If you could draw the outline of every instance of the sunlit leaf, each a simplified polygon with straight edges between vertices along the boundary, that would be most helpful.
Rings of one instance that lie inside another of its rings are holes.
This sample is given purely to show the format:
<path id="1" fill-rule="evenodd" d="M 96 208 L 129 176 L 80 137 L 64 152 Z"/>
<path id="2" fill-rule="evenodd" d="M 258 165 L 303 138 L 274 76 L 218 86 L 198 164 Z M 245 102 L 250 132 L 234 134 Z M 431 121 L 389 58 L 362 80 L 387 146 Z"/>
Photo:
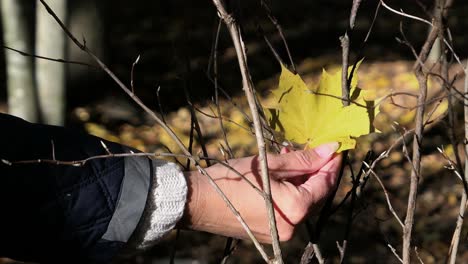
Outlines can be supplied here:
<path id="1" fill-rule="evenodd" d="M 329 75 L 324 69 L 320 82 L 317 87 L 312 89 L 307 86 L 298 74 L 294 74 L 282 65 L 282 71 L 279 82 L 278 88 L 274 90 L 265 111 L 269 120 L 271 127 L 277 131 L 281 132 L 286 140 L 312 148 L 325 143 L 335 141 L 341 143 L 338 152 L 355 148 L 357 137 L 368 134 L 372 131 L 371 121 L 374 117 L 375 113 L 372 107 L 366 107 L 367 103 L 363 98 L 363 94 L 367 91 L 362 91 L 356 88 L 357 80 L 357 75 L 354 75 L 351 85 L 351 92 L 352 101 L 350 106 L 344 107 L 341 98 L 341 71 Z"/>

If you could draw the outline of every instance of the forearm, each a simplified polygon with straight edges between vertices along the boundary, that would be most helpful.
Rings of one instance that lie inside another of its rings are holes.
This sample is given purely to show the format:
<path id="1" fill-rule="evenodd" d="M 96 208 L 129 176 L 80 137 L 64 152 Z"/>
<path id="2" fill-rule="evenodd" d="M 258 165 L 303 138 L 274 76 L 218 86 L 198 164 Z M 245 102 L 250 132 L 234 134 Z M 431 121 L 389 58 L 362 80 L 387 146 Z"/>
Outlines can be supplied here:
<path id="1" fill-rule="evenodd" d="M 184 219 L 184 225 L 188 228 L 199 231 L 202 231 L 225 236 L 246 239 L 247 235 L 241 224 L 235 215 L 212 185 L 206 176 L 196 171 L 185 172 L 189 188 Z M 269 231 L 264 228 L 267 223 L 267 215 L 262 196 L 245 181 L 245 180 L 226 175 L 224 170 L 220 173 L 218 167 L 213 169 L 208 168 L 208 173 L 211 173 L 210 177 L 215 177 L 215 182 L 233 205 L 238 213 L 247 223 L 254 234 L 260 241 L 268 243 L 270 239 Z M 258 182 L 253 181 L 257 188 L 259 188 Z M 220 174 L 225 174 L 225 177 L 218 178 Z M 231 181 L 235 181 L 236 185 L 231 185 Z"/>
<path id="2" fill-rule="evenodd" d="M 270 172 L 272 194 L 280 240 L 289 240 L 292 236 L 295 226 L 302 221 L 312 207 L 318 207 L 336 183 L 336 177 L 341 157 L 332 155 L 339 145 L 332 143 L 313 150 L 300 151 L 277 155 L 268 155 L 268 164 Z M 259 241 L 267 243 L 271 241 L 265 202 L 261 192 L 262 187 L 260 173 L 258 169 L 258 160 L 255 156 L 228 161 L 231 168 L 218 164 L 205 169 L 208 174 L 236 209 Z M 184 172 L 188 186 L 188 194 L 184 217 L 179 226 L 237 238 L 247 238 L 246 232 L 235 215 L 212 185 L 208 177 L 197 171 Z"/>

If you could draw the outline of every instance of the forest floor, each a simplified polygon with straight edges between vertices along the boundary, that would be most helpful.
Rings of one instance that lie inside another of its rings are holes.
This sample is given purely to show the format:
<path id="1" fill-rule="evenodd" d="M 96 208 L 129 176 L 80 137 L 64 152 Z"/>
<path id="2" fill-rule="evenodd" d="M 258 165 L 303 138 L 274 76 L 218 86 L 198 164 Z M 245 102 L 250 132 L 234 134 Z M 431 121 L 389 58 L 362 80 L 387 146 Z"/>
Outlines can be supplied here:
<path id="1" fill-rule="evenodd" d="M 437 121 L 428 126 L 423 147 L 422 172 L 413 241 L 424 263 L 442 263 L 446 256 L 457 217 L 462 186 L 454 173 L 446 168 L 447 161 L 436 148 L 441 148 L 453 160 L 455 150 L 450 146 L 444 117 L 446 110 L 444 92 L 436 81 L 432 81 L 429 93 L 431 119 Z M 373 124 L 383 133 L 374 134 L 360 139 L 357 147 L 350 155 L 354 172 L 358 170 L 367 152 L 371 150 L 377 155 L 388 149 L 403 132 L 412 129 L 415 101 L 409 94 L 417 94 L 417 82 L 411 71 L 412 62 L 404 61 L 362 63 L 358 72 L 360 88 L 375 91 L 374 96 L 379 99 L 388 94 L 402 92 L 407 94 L 388 98 L 380 104 L 380 113 Z M 141 111 L 133 109 L 128 103 L 107 99 L 102 102 L 72 109 L 71 126 L 84 128 L 87 132 L 106 139 L 128 145 L 147 152 L 178 152 L 171 138 Z M 360 193 L 355 209 L 348 250 L 348 263 L 398 263 L 388 245 L 392 245 L 398 252 L 401 245 L 401 228 L 390 213 L 382 189 L 373 177 Z M 176 263 L 217 263 L 222 256 L 225 238 L 198 232 L 182 231 L 177 240 L 175 231 L 151 251 L 135 258 L 135 263 L 167 263 L 170 253 L 177 243 Z M 242 95 L 236 95 L 229 99 L 220 98 L 220 105 L 227 138 L 235 157 L 239 157 L 256 154 L 256 144 L 245 117 L 248 113 L 246 101 Z M 401 144 L 376 166 L 375 170 L 385 185 L 393 205 L 400 218 L 404 218 L 411 166 Z M 208 153 L 219 159 L 223 159 L 225 154 L 219 145 L 224 145 L 215 106 L 211 101 L 194 104 Z M 347 220 L 348 202 L 333 215 L 324 230 L 321 242 L 323 253 L 335 263 L 339 257 L 335 242 L 342 240 Z M 185 144 L 189 144 L 191 117 L 190 107 L 182 107 L 176 111 L 165 113 L 163 117 Z M 292 241 L 283 244 L 286 263 L 297 263 L 307 242 L 306 232 L 302 226 Z M 258 263 L 262 260 L 250 241 L 241 241 L 233 253 L 229 263 Z M 307 83 L 317 83 L 322 66 L 311 60 L 304 60 L 297 68 Z M 257 83 L 258 89 L 265 95 L 277 85 L 278 75 Z M 465 228 L 459 250 L 459 263 L 468 263 L 468 248 Z M 340 201 L 352 187 L 348 172 L 344 178 L 335 201 Z M 199 141 L 195 139 L 192 153 L 201 153 Z M 463 138 L 461 125 L 454 131 L 459 138 Z M 328 65 L 327 70 L 338 70 L 338 65 Z M 452 67 L 451 73 L 456 74 L 460 67 Z M 455 86 L 460 87 L 462 81 L 456 81 Z M 462 111 L 461 104 L 454 109 Z M 0 263 L 10 263 L 1 258 Z"/>
<path id="2" fill-rule="evenodd" d="M 225 146 L 213 100 L 213 90 L 206 78 L 206 69 L 212 44 L 213 25 L 217 18 L 215 12 L 197 2 L 177 1 L 155 1 L 131 6 L 127 0 L 111 1 L 109 38 L 109 54 L 105 60 L 118 76 L 130 77 L 129 70 L 137 55 L 142 54 L 142 58 L 135 71 L 136 91 L 151 108 L 164 109 L 161 115 L 186 145 L 190 143 L 191 127 L 191 109 L 185 105 L 181 77 L 185 73 L 186 61 L 182 58 L 189 56 L 195 96 L 194 106 L 209 156 L 224 160 L 225 152 L 221 146 Z M 381 12 L 365 52 L 366 58 L 358 70 L 360 88 L 374 91 L 374 99 L 397 93 L 378 104 L 380 112 L 373 125 L 382 132 L 360 138 L 356 150 L 350 152 L 353 171 L 358 171 L 366 154 L 371 150 L 376 157 L 389 148 L 404 133 L 413 128 L 416 102 L 413 95 L 418 94 L 418 84 L 412 72 L 413 61 L 407 61 L 411 56 L 406 46 L 396 43 L 395 36 L 400 36 L 401 25 L 416 47 L 423 41 L 427 28 L 409 23 L 403 23 L 390 12 Z M 447 127 L 445 92 L 434 78 L 431 82 L 428 100 L 432 123 L 427 126 L 423 143 L 422 173 L 415 221 L 413 243 L 425 264 L 444 263 L 446 258 L 458 214 L 462 185 L 452 170 L 447 169 L 448 162 L 438 150 L 439 147 L 453 161 L 456 150 L 464 159 L 463 142 L 463 108 L 459 102 L 455 106 L 458 122 L 454 132 L 459 144 L 458 150 L 451 147 Z M 178 152 L 176 144 L 153 120 L 107 81 L 100 83 L 84 74 L 82 78 L 74 80 L 69 88 L 70 109 L 67 126 L 85 131 L 100 137 L 134 147 L 145 152 Z M 307 83 L 318 83 L 323 66 L 330 71 L 338 70 L 340 58 L 339 37 L 346 29 L 349 13 L 346 1 L 297 1 L 276 1 L 275 12 L 281 22 L 294 57 L 299 60 L 298 71 Z M 401 255 L 402 229 L 390 212 L 383 192 L 375 177 L 370 177 L 365 188 L 360 191 L 354 210 L 352 228 L 348 242 L 347 263 L 399 263 L 390 249 L 389 244 Z M 220 44 L 220 76 L 231 97 L 220 96 L 220 106 L 227 139 L 235 157 L 257 154 L 256 142 L 246 119 L 249 113 L 246 101 L 241 91 L 234 51 L 224 31 Z M 178 240 L 174 231 L 152 250 L 136 257 L 132 263 L 169 263 L 169 257 L 176 244 L 176 263 L 218 263 L 222 256 L 226 238 L 201 232 L 181 231 Z M 264 99 L 278 84 L 279 69 L 270 51 L 263 42 L 263 35 L 257 33 L 249 16 L 256 17 L 259 12 L 254 2 L 245 1 L 246 41 L 254 79 L 259 93 Z M 411 167 L 404 149 L 413 142 L 408 140 L 398 146 L 376 166 L 375 171 L 387 189 L 392 204 L 401 219 L 405 216 Z M 343 241 L 350 203 L 345 203 L 331 218 L 323 231 L 320 243 L 323 253 L 333 263 L 339 263 L 336 241 Z M 308 239 L 305 227 L 301 226 L 292 241 L 283 244 L 285 263 L 298 263 Z M 459 26 L 453 30 L 457 50 L 466 53 L 466 3 L 455 1 L 459 5 L 450 23 Z M 261 258 L 250 241 L 241 241 L 227 263 L 262 263 Z M 364 0 L 355 35 L 356 40 L 366 35 L 374 13 L 375 2 Z M 458 256 L 458 263 L 468 263 L 467 221 L 465 221 Z M 335 200 L 336 206 L 352 187 L 350 173 L 346 172 Z M 282 43 L 268 19 L 261 24 L 275 47 L 282 47 Z M 451 75 L 459 74 L 454 84 L 458 89 L 462 88 L 463 77 L 458 66 L 453 66 L 450 71 Z M 155 86 L 161 86 L 162 108 L 155 100 Z M 195 138 L 192 153 L 201 153 L 200 141 Z M 0 112 L 7 112 L 6 104 L 0 101 Z M 181 11 L 181 3 L 192 6 Z M 0 259 L 0 264 L 13 263 L 9 260 Z M 280 50 L 280 56 L 285 57 L 284 50 Z M 271 76 L 277 67 L 277 76 Z M 6 92 L 0 91 L 1 99 Z"/>

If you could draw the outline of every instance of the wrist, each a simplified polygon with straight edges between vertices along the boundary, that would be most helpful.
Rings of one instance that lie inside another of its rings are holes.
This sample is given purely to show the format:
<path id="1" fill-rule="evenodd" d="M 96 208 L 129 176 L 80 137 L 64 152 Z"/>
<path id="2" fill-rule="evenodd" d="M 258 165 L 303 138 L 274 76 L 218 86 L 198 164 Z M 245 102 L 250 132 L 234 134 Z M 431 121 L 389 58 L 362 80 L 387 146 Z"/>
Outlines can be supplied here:
<path id="1" fill-rule="evenodd" d="M 198 222 L 199 222 L 205 208 L 205 202 L 201 199 L 200 194 L 200 177 L 204 177 L 197 171 L 185 171 L 184 175 L 186 179 L 188 190 L 186 203 L 183 217 L 179 222 L 177 226 L 180 228 L 192 229 L 196 230 L 196 226 Z"/>
<path id="2" fill-rule="evenodd" d="M 178 225 L 179 227 L 199 231 L 209 232 L 215 234 L 226 235 L 226 214 L 230 213 L 226 205 L 218 193 L 214 189 L 205 175 L 203 175 L 198 171 L 189 171 L 184 173 L 188 186 L 188 193 L 186 205 L 183 218 Z M 217 182 L 218 185 L 223 183 Z"/>

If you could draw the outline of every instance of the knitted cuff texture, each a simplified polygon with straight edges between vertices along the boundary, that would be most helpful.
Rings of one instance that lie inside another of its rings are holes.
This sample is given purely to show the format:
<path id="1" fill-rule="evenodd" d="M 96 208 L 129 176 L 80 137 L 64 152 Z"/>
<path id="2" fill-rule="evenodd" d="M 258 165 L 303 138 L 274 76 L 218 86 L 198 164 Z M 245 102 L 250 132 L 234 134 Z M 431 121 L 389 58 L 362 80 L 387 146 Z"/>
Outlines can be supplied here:
<path id="1" fill-rule="evenodd" d="M 138 248 L 143 249 L 153 245 L 172 230 L 183 215 L 187 194 L 187 184 L 184 174 L 176 164 L 161 160 L 154 160 L 154 174 L 153 183 L 150 189 L 149 200 L 150 198 L 153 205 L 150 214 L 149 221 L 143 237 L 143 242 Z"/>

